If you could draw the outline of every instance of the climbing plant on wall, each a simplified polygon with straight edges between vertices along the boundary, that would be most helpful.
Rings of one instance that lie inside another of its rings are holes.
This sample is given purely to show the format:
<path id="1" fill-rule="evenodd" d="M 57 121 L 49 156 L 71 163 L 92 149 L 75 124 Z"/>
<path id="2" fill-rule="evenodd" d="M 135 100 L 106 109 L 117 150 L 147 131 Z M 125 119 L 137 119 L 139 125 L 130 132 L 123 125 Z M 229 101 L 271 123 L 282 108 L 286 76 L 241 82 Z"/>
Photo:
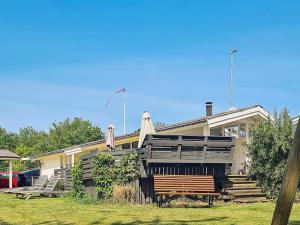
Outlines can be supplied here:
<path id="1" fill-rule="evenodd" d="M 108 199 L 111 197 L 114 185 L 121 185 L 126 184 L 131 182 L 135 179 L 136 175 L 137 154 L 132 154 L 124 155 L 121 160 L 119 164 L 117 164 L 111 155 L 107 154 L 100 154 L 95 157 L 94 161 L 93 178 L 96 184 L 99 198 L 102 199 Z"/>
<path id="2" fill-rule="evenodd" d="M 113 175 L 114 161 L 111 155 L 105 154 L 99 154 L 99 155 L 95 157 L 94 161 L 93 178 L 97 186 L 98 195 L 100 199 L 107 199 L 110 197 L 112 190 L 113 179 Z"/>
<path id="3" fill-rule="evenodd" d="M 85 191 L 83 183 L 83 165 L 81 160 L 80 160 L 79 164 L 75 166 L 71 169 L 72 177 L 72 182 L 71 193 L 73 197 L 81 198 L 85 196 Z"/>
<path id="4" fill-rule="evenodd" d="M 114 171 L 114 175 L 115 183 L 120 184 L 126 184 L 131 182 L 135 180 L 137 169 L 137 158 L 138 160 L 137 154 L 126 154 L 128 155 L 124 155 L 121 160 L 119 165 L 115 165 Z"/>

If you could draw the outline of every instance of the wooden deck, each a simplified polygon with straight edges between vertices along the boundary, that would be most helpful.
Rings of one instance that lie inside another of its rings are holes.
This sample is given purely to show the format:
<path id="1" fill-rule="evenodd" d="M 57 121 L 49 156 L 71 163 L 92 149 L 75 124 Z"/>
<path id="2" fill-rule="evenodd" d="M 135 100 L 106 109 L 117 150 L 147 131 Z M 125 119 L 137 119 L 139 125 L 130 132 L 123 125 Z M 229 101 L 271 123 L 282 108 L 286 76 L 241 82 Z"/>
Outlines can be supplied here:
<path id="1" fill-rule="evenodd" d="M 135 182 L 137 189 L 137 197 L 136 202 L 142 204 L 157 202 L 157 198 L 154 192 L 154 181 L 153 176 L 158 175 L 206 175 L 213 176 L 215 180 L 215 190 L 220 191 L 223 186 L 223 182 L 225 178 L 226 169 L 232 162 L 232 156 L 234 145 L 234 137 L 206 136 L 195 136 L 173 135 L 147 135 L 141 149 L 132 149 L 109 151 L 95 151 L 89 154 L 83 155 L 81 158 L 83 162 L 83 183 L 88 194 L 97 198 L 96 184 L 93 180 L 93 159 L 99 154 L 111 154 L 117 163 L 125 154 L 137 153 L 139 157 L 138 164 L 138 176 Z M 69 170 L 67 171 L 62 170 L 57 172 L 64 178 L 68 180 L 66 186 L 70 186 Z"/>

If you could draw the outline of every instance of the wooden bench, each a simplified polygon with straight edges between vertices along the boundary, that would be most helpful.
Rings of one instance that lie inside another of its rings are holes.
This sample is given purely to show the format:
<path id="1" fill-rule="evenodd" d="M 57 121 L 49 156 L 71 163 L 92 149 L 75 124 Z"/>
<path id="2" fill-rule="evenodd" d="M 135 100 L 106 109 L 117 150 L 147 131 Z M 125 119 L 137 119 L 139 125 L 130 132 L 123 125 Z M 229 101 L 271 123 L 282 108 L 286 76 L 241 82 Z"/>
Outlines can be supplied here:
<path id="1" fill-rule="evenodd" d="M 213 176 L 203 175 L 154 175 L 154 192 L 159 198 L 158 204 L 161 205 L 161 197 L 163 196 L 167 197 L 172 196 L 208 196 L 208 204 L 210 208 L 213 204 L 213 200 L 215 196 L 219 196 L 220 193 L 215 192 L 215 184 Z"/>

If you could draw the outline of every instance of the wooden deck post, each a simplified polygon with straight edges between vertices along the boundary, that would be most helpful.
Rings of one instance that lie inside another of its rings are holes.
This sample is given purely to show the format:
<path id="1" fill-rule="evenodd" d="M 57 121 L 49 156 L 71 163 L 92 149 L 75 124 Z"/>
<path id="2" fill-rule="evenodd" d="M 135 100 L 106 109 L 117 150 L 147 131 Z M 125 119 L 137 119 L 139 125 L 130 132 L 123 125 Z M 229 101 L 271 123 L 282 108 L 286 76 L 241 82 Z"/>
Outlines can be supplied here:
<path id="1" fill-rule="evenodd" d="M 181 159 L 181 156 L 182 144 L 179 144 L 177 148 L 177 158 L 180 159 Z M 181 142 L 182 140 L 182 136 L 179 136 L 178 140 Z"/>
<path id="2" fill-rule="evenodd" d="M 271 225 L 284 225 L 288 224 L 290 214 L 295 198 L 296 191 L 299 183 L 300 173 L 300 119 L 298 123 L 294 138 L 288 158 L 287 165 L 285 172 L 284 177 L 282 181 L 280 193 L 278 198 Z"/>

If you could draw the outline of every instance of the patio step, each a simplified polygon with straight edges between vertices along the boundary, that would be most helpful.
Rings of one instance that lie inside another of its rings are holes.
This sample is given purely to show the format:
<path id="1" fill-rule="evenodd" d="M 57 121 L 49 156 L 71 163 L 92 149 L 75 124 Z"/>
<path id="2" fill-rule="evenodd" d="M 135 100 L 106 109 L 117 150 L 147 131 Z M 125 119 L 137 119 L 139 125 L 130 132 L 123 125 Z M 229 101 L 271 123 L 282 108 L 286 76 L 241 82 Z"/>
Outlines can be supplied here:
<path id="1" fill-rule="evenodd" d="M 247 180 L 236 180 L 234 181 L 229 181 L 230 184 L 256 184 L 256 182 L 255 181 Z"/>
<path id="2" fill-rule="evenodd" d="M 254 187 L 250 186 L 250 187 L 241 186 L 243 187 L 226 187 L 227 190 L 254 190 L 258 189 L 261 190 L 261 188 L 256 186 Z"/>
<path id="3" fill-rule="evenodd" d="M 234 202 L 243 203 L 263 202 L 267 201 L 266 196 L 266 194 L 262 192 L 260 187 L 257 187 L 256 182 L 252 180 L 249 180 L 247 176 L 243 175 L 230 175 L 232 176 L 228 176 L 228 182 L 225 186 L 225 191 L 224 193 L 228 195 L 226 199 L 232 199 Z"/>
<path id="4" fill-rule="evenodd" d="M 232 193 L 255 193 L 259 192 L 257 193 L 261 192 L 261 188 L 257 187 L 252 187 L 254 188 L 244 188 L 240 189 L 234 188 L 228 188 L 227 191 L 229 194 Z"/>
<path id="5" fill-rule="evenodd" d="M 246 175 L 227 175 L 228 179 L 233 178 L 248 178 L 248 176 Z"/>
<path id="6" fill-rule="evenodd" d="M 241 203 L 250 203 L 263 202 L 267 202 L 267 201 L 266 197 L 241 197 L 243 198 L 238 198 L 234 199 L 234 202 Z"/>
<path id="7" fill-rule="evenodd" d="M 244 175 L 232 175 L 228 177 L 228 181 L 230 182 L 239 181 L 243 181 L 248 180 L 248 177 Z"/>
<path id="8" fill-rule="evenodd" d="M 234 193 L 232 194 L 234 198 L 234 199 L 250 197 L 266 197 L 266 194 L 262 192 L 257 192 L 255 193 Z"/>
<path id="9" fill-rule="evenodd" d="M 240 189 L 245 188 L 249 188 L 256 187 L 256 182 L 250 182 L 252 183 L 247 182 L 243 183 L 239 182 L 240 183 L 232 183 L 227 186 L 229 186 L 234 188 L 238 188 Z"/>

